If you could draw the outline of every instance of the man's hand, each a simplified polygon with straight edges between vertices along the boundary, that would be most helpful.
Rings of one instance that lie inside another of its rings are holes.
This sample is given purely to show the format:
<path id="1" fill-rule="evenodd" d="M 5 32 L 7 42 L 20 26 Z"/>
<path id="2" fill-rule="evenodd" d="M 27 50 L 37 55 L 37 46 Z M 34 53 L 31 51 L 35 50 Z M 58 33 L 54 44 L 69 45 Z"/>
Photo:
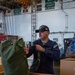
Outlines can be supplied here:
<path id="1" fill-rule="evenodd" d="M 25 53 L 28 54 L 29 53 L 29 49 L 27 45 L 26 45 L 24 49 Z"/>
<path id="2" fill-rule="evenodd" d="M 36 45 L 36 50 L 43 52 L 44 52 L 44 48 L 39 45 Z"/>

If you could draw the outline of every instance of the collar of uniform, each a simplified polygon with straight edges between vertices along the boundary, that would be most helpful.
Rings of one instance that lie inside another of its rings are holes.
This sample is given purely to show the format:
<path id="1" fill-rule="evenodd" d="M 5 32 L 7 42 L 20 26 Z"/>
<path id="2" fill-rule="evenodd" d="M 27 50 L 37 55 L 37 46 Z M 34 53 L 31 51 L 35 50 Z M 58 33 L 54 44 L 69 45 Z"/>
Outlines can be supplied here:
<path id="1" fill-rule="evenodd" d="M 50 46 L 51 42 L 50 38 L 47 43 L 45 43 L 46 46 Z M 43 45 L 42 40 L 41 42 L 41 38 L 39 41 L 41 45 Z"/>

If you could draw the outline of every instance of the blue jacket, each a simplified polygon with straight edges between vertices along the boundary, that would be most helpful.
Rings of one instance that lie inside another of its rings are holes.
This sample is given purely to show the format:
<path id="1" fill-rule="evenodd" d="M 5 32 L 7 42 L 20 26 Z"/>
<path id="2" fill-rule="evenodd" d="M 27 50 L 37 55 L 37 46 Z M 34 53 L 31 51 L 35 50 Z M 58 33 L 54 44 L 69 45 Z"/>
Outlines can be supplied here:
<path id="1" fill-rule="evenodd" d="M 34 45 L 38 44 L 38 45 L 42 46 L 45 50 L 45 52 L 40 52 L 40 64 L 38 69 L 37 72 L 38 73 L 52 74 L 54 73 L 53 68 L 53 60 L 59 60 L 60 58 L 60 51 L 58 47 L 57 43 L 50 40 L 45 44 L 43 46 L 43 44 L 39 38 L 38 40 L 34 41 Z M 33 54 L 34 56 L 33 61 L 33 65 L 34 63 L 37 59 L 38 55 L 37 57 L 38 53 L 37 55 L 38 51 L 35 49 L 33 50 L 32 48 L 30 51 L 29 49 L 29 54 L 27 55 L 28 57 L 32 55 Z M 33 70 L 35 69 L 31 67 L 31 72 L 36 72 Z"/>

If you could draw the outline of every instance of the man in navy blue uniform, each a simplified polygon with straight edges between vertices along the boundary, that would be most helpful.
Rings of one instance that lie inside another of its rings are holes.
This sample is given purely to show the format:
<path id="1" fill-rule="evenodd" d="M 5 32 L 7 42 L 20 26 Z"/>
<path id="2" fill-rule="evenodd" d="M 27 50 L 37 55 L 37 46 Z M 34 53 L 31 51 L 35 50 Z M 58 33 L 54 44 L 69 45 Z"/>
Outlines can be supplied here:
<path id="1" fill-rule="evenodd" d="M 33 44 L 37 47 L 34 49 L 30 49 L 26 47 L 24 50 L 27 54 L 28 57 L 32 55 L 33 53 L 34 56 L 33 61 L 33 65 L 35 63 L 38 57 L 37 54 L 38 56 L 38 51 L 40 52 L 40 56 L 39 60 L 40 58 L 40 63 L 38 68 L 36 72 L 39 73 L 50 74 L 54 74 L 53 67 L 53 61 L 56 60 L 56 61 L 60 59 L 60 53 L 57 43 L 51 40 L 50 40 L 48 36 L 49 36 L 50 32 L 49 28 L 45 25 L 44 25 L 40 26 L 40 27 L 37 31 L 36 29 L 37 34 L 38 32 L 39 34 L 40 39 L 34 41 Z M 31 70 L 31 72 L 35 72 L 35 70 L 32 65 Z"/>

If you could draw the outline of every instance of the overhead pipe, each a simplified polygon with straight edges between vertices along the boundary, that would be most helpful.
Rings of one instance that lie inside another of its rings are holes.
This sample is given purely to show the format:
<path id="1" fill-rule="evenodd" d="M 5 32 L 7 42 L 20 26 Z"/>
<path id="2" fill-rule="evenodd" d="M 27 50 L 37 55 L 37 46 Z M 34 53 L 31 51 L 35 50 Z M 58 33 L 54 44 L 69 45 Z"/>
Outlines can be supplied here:
<path id="1" fill-rule="evenodd" d="M 69 1 L 65 2 L 62 3 L 68 3 L 75 2 L 75 1 Z"/>
<path id="2" fill-rule="evenodd" d="M 68 16 L 69 16 L 67 12 L 63 10 L 63 1 L 61 0 L 59 0 L 59 2 L 61 5 L 61 9 L 65 14 L 65 30 L 63 31 L 68 31 Z"/>
<path id="3" fill-rule="evenodd" d="M 71 33 L 75 33 L 74 31 L 64 32 L 58 31 L 60 32 L 50 32 L 50 34 L 66 34 Z"/>

